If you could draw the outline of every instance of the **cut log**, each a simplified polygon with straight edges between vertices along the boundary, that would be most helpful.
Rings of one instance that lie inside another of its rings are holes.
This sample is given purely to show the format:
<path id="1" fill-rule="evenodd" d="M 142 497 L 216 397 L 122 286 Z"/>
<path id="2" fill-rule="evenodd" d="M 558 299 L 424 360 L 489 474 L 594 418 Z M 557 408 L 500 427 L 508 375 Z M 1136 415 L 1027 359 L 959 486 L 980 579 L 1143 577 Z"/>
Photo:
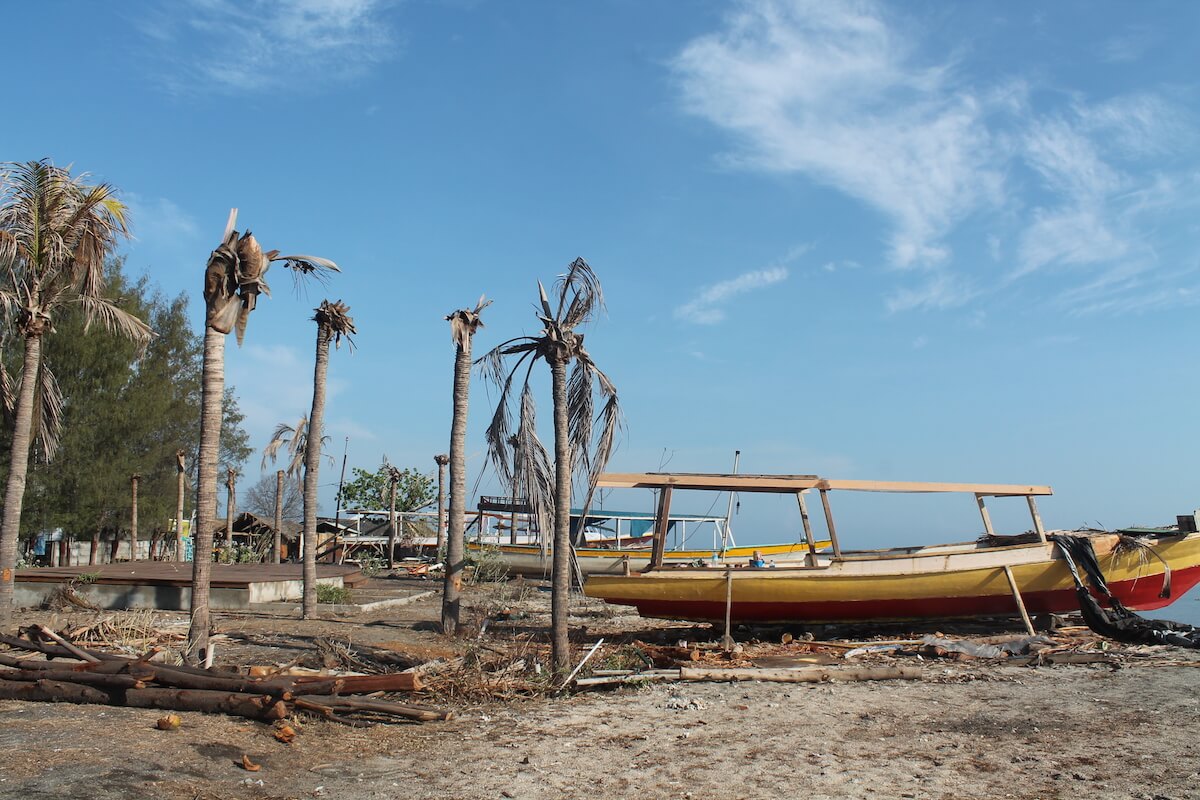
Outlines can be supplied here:
<path id="1" fill-rule="evenodd" d="M 252 695 L 229 692 L 162 688 L 131 689 L 125 693 L 125 705 L 132 707 L 171 710 L 198 711 L 208 713 L 221 713 L 258 720 L 273 721 L 284 718 L 288 712 L 284 703 L 266 695 Z"/>
<path id="2" fill-rule="evenodd" d="M 85 661 L 97 663 L 101 660 L 97 657 L 90 654 L 68 641 L 46 626 L 40 624 L 31 626 L 30 631 L 35 632 L 39 635 L 55 642 L 69 652 L 76 658 Z"/>
<path id="3" fill-rule="evenodd" d="M 112 675 L 77 672 L 67 669 L 32 669 L 28 670 L 0 670 L 0 680 L 32 682 L 40 680 L 62 681 L 112 690 L 123 690 L 137 688 L 145 688 L 145 683 L 131 675 Z"/>
<path id="4" fill-rule="evenodd" d="M 408 692 L 421 690 L 424 685 L 417 672 L 399 672 L 374 675 L 359 675 L 330 677 L 322 676 L 296 676 L 287 679 L 297 693 L 310 694 L 351 694 L 379 692 Z"/>
<path id="5" fill-rule="evenodd" d="M 300 707 L 313 706 L 330 709 L 335 712 L 371 712 L 422 721 L 449 720 L 453 715 L 452 711 L 422 706 L 415 706 L 370 699 L 317 696 L 306 695 L 296 698 L 296 705 Z"/>
<path id="6" fill-rule="evenodd" d="M 64 702 L 80 704 L 110 704 L 110 696 L 97 688 L 71 683 L 43 679 L 31 682 L 21 681 L 0 680 L 0 699 L 49 702 Z"/>
<path id="7" fill-rule="evenodd" d="M 688 681 L 745 681 L 752 680 L 776 682 L 792 682 L 855 681 L 901 679 L 906 680 L 916 680 L 921 678 L 921 669 L 913 667 L 884 667 L 844 669 L 814 668 L 792 669 L 765 669 L 743 668 L 714 669 L 682 667 L 680 671 L 680 679 Z"/>

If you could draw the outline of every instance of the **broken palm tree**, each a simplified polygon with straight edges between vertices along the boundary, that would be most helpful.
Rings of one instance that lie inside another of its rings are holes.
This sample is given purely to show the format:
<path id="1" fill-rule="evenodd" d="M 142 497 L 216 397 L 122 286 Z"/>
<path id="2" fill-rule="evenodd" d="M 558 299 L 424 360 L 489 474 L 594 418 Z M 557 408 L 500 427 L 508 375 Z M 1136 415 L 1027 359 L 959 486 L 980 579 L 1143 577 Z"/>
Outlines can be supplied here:
<path id="1" fill-rule="evenodd" d="M 232 209 L 220 245 L 211 253 L 205 270 L 203 292 L 206 305 L 206 317 L 203 360 L 200 441 L 198 454 L 196 523 L 191 601 L 192 617 L 188 643 L 188 661 L 195 663 L 205 660 L 210 625 L 209 602 L 212 544 L 216 499 L 216 479 L 224 390 L 224 358 L 225 336 L 236 329 L 238 342 L 242 343 L 250 313 L 255 309 L 259 293 L 270 293 L 264 277 L 272 262 L 279 261 L 292 271 L 297 282 L 306 275 L 322 279 L 331 271 L 339 271 L 337 265 L 326 259 L 304 255 L 280 255 L 278 249 L 264 252 L 251 232 L 240 233 L 235 230 L 237 211 Z"/>

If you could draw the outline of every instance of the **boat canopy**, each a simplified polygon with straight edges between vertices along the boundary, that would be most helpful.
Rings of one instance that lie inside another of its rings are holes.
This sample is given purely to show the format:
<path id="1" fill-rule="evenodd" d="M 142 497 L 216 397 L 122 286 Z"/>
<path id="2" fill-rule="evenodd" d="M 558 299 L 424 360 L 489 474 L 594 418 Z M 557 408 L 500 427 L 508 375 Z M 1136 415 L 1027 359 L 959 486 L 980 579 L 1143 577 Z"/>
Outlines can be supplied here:
<path id="1" fill-rule="evenodd" d="M 841 551 L 828 496 L 833 490 L 918 493 L 966 493 L 974 495 L 987 535 L 994 536 L 991 520 L 984 501 L 984 497 L 1026 497 L 1035 530 L 1040 541 L 1046 542 L 1046 536 L 1034 497 L 1053 494 L 1049 486 L 1005 484 L 883 481 L 828 479 L 815 475 L 774 475 L 695 473 L 603 473 L 597 480 L 597 486 L 607 488 L 647 488 L 660 490 L 655 518 L 654 552 L 648 570 L 661 566 L 666 536 L 670 528 L 672 494 L 675 489 L 730 492 L 793 493 L 797 499 L 810 556 L 815 559 L 817 548 L 810 521 L 805 494 L 815 488 L 819 493 L 835 558 L 841 559 Z"/>

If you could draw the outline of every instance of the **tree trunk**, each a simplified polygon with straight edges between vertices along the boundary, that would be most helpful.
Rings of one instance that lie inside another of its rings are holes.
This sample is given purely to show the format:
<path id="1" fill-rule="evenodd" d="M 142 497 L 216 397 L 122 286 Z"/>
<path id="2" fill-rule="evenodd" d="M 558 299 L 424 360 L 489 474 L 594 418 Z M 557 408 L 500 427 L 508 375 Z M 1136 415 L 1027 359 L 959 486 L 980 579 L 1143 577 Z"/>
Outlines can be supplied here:
<path id="1" fill-rule="evenodd" d="M 283 470 L 277 470 L 276 477 L 276 489 L 274 513 L 273 563 L 280 564 L 282 559 L 282 533 L 284 480 L 285 474 Z"/>
<path id="2" fill-rule="evenodd" d="M 98 523 L 93 533 L 89 550 L 89 565 L 94 565 L 97 563 L 98 553 L 100 543 L 101 525 Z"/>
<path id="3" fill-rule="evenodd" d="M 394 476 L 390 478 L 389 519 L 389 526 L 388 549 L 387 563 L 389 571 L 394 569 L 394 564 L 396 541 L 396 488 L 397 482 Z"/>
<path id="4" fill-rule="evenodd" d="M 570 577 L 570 540 L 571 458 L 568 426 L 566 362 L 551 358 L 553 408 L 555 443 L 555 505 L 552 559 L 552 603 L 551 628 L 553 669 L 564 674 L 570 667 L 568 628 Z"/>
<path id="5" fill-rule="evenodd" d="M 316 610 L 316 575 L 318 491 L 322 431 L 330 340 L 333 332 L 329 327 L 318 325 L 315 360 L 313 401 L 308 423 L 307 443 L 305 449 L 305 468 L 303 502 L 304 514 L 303 541 L 303 617 L 307 619 L 313 616 Z"/>
<path id="6" fill-rule="evenodd" d="M 224 541 L 225 548 L 232 548 L 233 544 L 233 528 L 236 511 L 236 473 L 234 469 L 228 467 L 226 484 L 227 492 L 226 517 L 226 527 Z"/>
<path id="7" fill-rule="evenodd" d="M 442 616 L 443 633 L 454 635 L 457 631 L 460 619 L 461 587 L 464 562 L 464 534 L 466 498 L 466 454 L 465 449 L 470 381 L 472 335 L 463 337 L 456 349 L 453 382 L 453 411 L 449 458 L 450 482 L 449 513 Z"/>
<path id="8" fill-rule="evenodd" d="M 446 463 L 439 462 L 438 467 L 438 525 L 436 539 L 439 554 L 445 545 L 447 532 L 446 505 L 446 484 Z"/>
<path id="9" fill-rule="evenodd" d="M 179 451 L 179 457 L 180 461 L 177 467 L 177 498 L 175 535 L 174 539 L 175 545 L 174 561 L 179 562 L 184 560 L 182 537 L 182 530 L 184 511 L 185 481 L 185 470 L 182 460 L 184 451 Z"/>
<path id="10" fill-rule="evenodd" d="M 212 545 L 216 499 L 216 475 L 223 408 L 225 335 L 206 327 L 204 346 L 200 443 L 198 458 L 196 517 L 196 528 L 193 532 L 194 549 L 191 600 L 191 621 L 188 640 L 187 657 L 190 664 L 202 663 L 206 655 L 210 625 L 209 602 L 212 555 Z"/>
<path id="11" fill-rule="evenodd" d="M 2 521 L 0 525 L 0 626 L 7 626 L 10 619 L 14 595 L 15 571 L 23 501 L 27 478 L 29 453 L 32 439 L 32 426 L 36 400 L 36 390 L 40 365 L 42 337 L 38 334 L 25 336 L 21 384 L 17 399 L 9 468 Z"/>
<path id="12" fill-rule="evenodd" d="M 130 561 L 136 561 L 138 557 L 137 551 L 138 547 L 138 492 L 140 475 L 136 474 L 131 476 L 131 517 L 130 540 Z"/>

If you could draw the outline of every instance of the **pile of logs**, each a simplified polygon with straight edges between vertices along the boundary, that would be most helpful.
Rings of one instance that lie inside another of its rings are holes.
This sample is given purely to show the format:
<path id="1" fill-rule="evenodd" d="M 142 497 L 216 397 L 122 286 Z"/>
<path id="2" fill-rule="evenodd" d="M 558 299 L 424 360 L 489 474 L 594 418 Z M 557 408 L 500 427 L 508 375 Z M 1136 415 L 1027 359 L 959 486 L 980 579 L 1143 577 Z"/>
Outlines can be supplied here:
<path id="1" fill-rule="evenodd" d="M 419 674 L 410 672 L 364 675 L 313 675 L 271 674 L 257 677 L 153 661 L 157 648 L 135 659 L 78 647 L 43 625 L 22 629 L 23 638 L 0 635 L 0 643 L 28 653 L 40 653 L 49 658 L 20 657 L 0 651 L 0 699 L 95 704 L 228 714 L 268 722 L 283 719 L 298 709 L 352 725 L 399 718 L 418 721 L 449 720 L 451 711 L 361 696 L 387 692 L 412 692 L 422 689 Z"/>

